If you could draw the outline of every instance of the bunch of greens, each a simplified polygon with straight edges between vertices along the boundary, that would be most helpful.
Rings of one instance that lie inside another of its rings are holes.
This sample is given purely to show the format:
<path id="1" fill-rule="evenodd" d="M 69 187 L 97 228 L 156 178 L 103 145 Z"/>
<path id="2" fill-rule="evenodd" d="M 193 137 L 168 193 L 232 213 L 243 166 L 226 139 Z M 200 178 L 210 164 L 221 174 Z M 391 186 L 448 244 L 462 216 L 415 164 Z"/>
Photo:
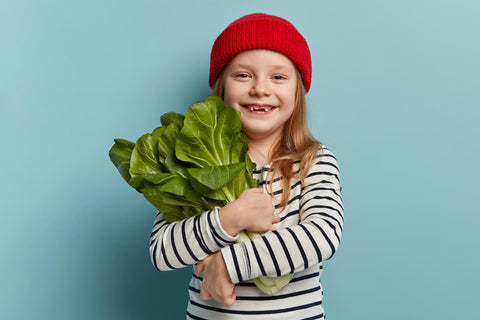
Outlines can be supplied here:
<path id="1" fill-rule="evenodd" d="M 191 105 L 184 115 L 171 112 L 161 116 L 161 125 L 153 131 L 142 136 L 135 143 L 122 139 L 114 139 L 115 143 L 109 152 L 110 159 L 126 182 L 139 192 L 162 213 L 167 221 L 171 222 L 185 219 L 217 207 L 222 207 L 238 198 L 244 190 L 258 186 L 258 182 L 253 177 L 254 164 L 248 156 L 248 139 L 241 131 L 240 112 L 225 105 L 218 96 L 209 96 L 204 101 Z M 273 278 L 261 277 L 254 280 L 257 286 L 266 293 L 274 294 L 290 281 L 291 275 Z M 258 235 L 247 231 L 240 233 L 239 241 L 247 241 Z"/>

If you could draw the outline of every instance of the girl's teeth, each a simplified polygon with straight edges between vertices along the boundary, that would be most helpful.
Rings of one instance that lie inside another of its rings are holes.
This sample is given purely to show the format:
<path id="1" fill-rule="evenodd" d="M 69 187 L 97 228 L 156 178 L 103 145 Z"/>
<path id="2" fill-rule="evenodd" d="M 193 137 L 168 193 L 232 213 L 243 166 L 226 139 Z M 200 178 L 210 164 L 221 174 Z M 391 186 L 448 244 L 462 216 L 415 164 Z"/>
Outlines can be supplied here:
<path id="1" fill-rule="evenodd" d="M 258 111 L 263 110 L 261 111 L 267 112 L 271 109 L 269 108 L 264 108 L 250 107 L 250 111 Z"/>

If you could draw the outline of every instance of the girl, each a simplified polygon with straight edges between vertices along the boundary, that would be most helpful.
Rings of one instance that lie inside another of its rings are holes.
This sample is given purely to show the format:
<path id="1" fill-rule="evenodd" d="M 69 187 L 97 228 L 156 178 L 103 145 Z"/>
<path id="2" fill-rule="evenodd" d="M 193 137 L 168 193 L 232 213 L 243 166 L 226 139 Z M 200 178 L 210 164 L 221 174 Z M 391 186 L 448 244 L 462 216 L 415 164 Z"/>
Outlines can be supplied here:
<path id="1" fill-rule="evenodd" d="M 247 190 L 236 200 L 225 206 L 179 222 L 167 223 L 161 213 L 157 214 L 151 236 L 150 252 L 153 265 L 160 270 L 169 270 L 197 264 L 189 286 L 188 319 L 325 319 L 322 304 L 323 292 L 319 281 L 322 270 L 322 262 L 332 256 L 339 245 L 343 224 L 343 211 L 338 166 L 333 154 L 312 137 L 307 126 L 305 95 L 310 90 L 311 76 L 311 61 L 309 49 L 305 40 L 292 24 L 279 17 L 263 14 L 250 14 L 233 22 L 219 36 L 212 47 L 209 83 L 215 95 L 222 97 L 226 104 L 241 112 L 242 131 L 249 139 L 249 155 L 256 164 L 255 178 L 261 181 L 261 188 Z M 262 293 L 251 280 L 260 276 L 278 276 L 293 273 L 292 281 L 278 293 L 271 296 Z M 265 234 L 247 242 L 235 243 L 238 232 L 245 229 Z"/>

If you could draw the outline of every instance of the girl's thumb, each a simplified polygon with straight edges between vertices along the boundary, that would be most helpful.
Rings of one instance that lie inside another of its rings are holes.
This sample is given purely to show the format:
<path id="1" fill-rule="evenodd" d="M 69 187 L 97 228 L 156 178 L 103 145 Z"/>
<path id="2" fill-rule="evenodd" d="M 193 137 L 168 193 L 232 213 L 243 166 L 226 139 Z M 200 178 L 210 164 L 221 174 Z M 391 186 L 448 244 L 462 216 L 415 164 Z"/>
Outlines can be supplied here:
<path id="1" fill-rule="evenodd" d="M 233 291 L 230 297 L 226 297 L 223 302 L 223 304 L 227 306 L 231 306 L 236 300 L 236 296 L 235 291 Z"/>
<path id="2" fill-rule="evenodd" d="M 201 275 L 199 274 L 203 273 L 204 269 L 204 264 L 201 262 L 199 262 L 196 266 L 194 273 L 196 275 Z"/>

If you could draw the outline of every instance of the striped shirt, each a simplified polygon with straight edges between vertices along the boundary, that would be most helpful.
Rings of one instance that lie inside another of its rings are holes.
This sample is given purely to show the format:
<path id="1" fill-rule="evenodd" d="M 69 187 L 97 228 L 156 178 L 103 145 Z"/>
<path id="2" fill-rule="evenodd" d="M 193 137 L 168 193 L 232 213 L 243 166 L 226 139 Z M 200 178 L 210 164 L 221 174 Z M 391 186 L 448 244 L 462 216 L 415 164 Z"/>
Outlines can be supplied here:
<path id="1" fill-rule="evenodd" d="M 161 213 L 156 216 L 150 241 L 150 252 L 153 265 L 160 270 L 169 270 L 196 264 L 210 254 L 221 250 L 232 282 L 236 284 L 236 302 L 228 307 L 214 300 L 200 300 L 201 276 L 193 275 L 189 285 L 190 298 L 187 309 L 187 319 L 324 319 L 324 312 L 322 304 L 323 293 L 320 281 L 322 262 L 332 257 L 339 245 L 343 227 L 343 211 L 338 164 L 331 151 L 324 147 L 319 150 L 315 164 L 311 168 L 303 186 L 297 178 L 292 178 L 288 204 L 284 211 L 280 209 L 276 198 L 280 198 L 282 191 L 281 182 L 277 177 L 267 189 L 273 191 L 276 211 L 281 217 L 281 221 L 275 225 L 277 229 L 247 242 L 235 243 L 236 237 L 232 237 L 223 230 L 219 222 L 218 209 L 211 210 L 197 216 L 182 221 L 167 223 Z M 278 276 L 293 273 L 293 278 L 290 283 L 274 296 L 266 295 L 257 288 L 251 280 L 260 276 Z M 254 176 L 264 185 L 269 167 L 268 166 L 254 170 Z M 298 173 L 300 164 L 296 162 L 292 168 Z"/>

